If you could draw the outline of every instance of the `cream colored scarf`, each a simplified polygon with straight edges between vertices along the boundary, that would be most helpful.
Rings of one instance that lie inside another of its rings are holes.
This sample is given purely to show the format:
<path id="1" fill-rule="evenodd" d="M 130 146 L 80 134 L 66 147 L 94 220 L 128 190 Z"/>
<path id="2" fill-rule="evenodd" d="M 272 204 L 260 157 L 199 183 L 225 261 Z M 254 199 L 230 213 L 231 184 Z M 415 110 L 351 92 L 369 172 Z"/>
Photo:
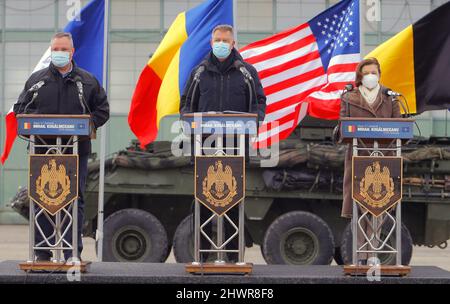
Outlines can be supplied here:
<path id="1" fill-rule="evenodd" d="M 372 105 L 375 101 L 378 95 L 380 89 L 380 85 L 378 84 L 374 89 L 370 90 L 361 84 L 358 88 L 361 94 L 368 103 L 370 105 Z"/>

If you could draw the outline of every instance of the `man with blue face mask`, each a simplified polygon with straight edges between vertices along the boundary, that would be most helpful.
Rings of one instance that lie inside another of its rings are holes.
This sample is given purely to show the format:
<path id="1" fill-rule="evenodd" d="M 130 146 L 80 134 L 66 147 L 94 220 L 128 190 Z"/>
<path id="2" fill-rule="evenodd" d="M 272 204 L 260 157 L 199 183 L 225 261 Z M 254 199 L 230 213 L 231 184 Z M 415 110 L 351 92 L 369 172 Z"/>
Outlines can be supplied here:
<path id="1" fill-rule="evenodd" d="M 257 113 L 260 121 L 264 119 L 265 114 L 266 100 L 260 80 L 254 67 L 250 64 L 244 61 L 238 51 L 234 48 L 235 44 L 233 29 L 230 25 L 217 25 L 212 32 L 211 45 L 211 51 L 198 66 L 193 69 L 190 77 L 186 84 L 184 92 L 181 97 L 180 108 L 180 113 L 216 111 L 233 111 Z M 245 81 L 245 76 L 242 72 L 242 67 L 248 72 L 252 79 L 252 90 L 250 93 Z M 199 75 L 199 84 L 194 96 L 190 90 L 195 75 Z M 204 71 L 198 74 L 200 66 L 204 67 Z"/>
<path id="2" fill-rule="evenodd" d="M 51 40 L 51 62 L 48 67 L 40 70 L 32 74 L 27 81 L 23 90 L 14 106 L 14 113 L 19 114 L 23 113 L 30 114 L 89 114 L 95 129 L 103 125 L 109 118 L 109 105 L 105 91 L 93 75 L 77 66 L 73 60 L 74 48 L 71 33 L 56 33 Z M 88 157 L 91 151 L 91 140 L 81 140 L 78 142 L 79 166 L 78 182 L 79 186 L 78 211 L 78 256 L 81 257 L 82 245 L 82 227 L 84 212 L 84 205 L 83 194 L 86 182 Z M 51 237 L 53 230 L 52 226 L 45 216 L 39 216 L 38 221 L 39 225 L 46 236 Z M 49 261 L 53 253 L 48 250 L 36 250 L 35 254 L 38 261 Z M 40 84 L 37 97 L 31 103 L 32 95 L 30 90 L 35 84 Z M 35 240 L 36 244 L 40 243 L 43 239 L 39 231 L 35 228 Z M 70 244 L 73 236 L 70 227 L 64 239 Z M 64 250 L 64 256 L 67 261 L 72 256 L 72 250 Z M 41 148 L 36 148 L 36 153 L 41 154 L 47 151 Z M 55 140 L 47 139 L 47 144 L 55 144 Z M 67 140 L 63 139 L 62 144 L 66 144 Z M 82 87 L 82 95 L 78 93 Z M 36 206 L 37 211 L 41 208 Z"/>
<path id="3" fill-rule="evenodd" d="M 233 29 L 230 25 L 218 25 L 213 29 L 211 41 L 211 51 L 198 66 L 193 69 L 185 87 L 180 104 L 180 113 L 203 112 L 213 111 L 218 112 L 228 111 L 247 112 L 258 114 L 258 120 L 262 121 L 265 115 L 266 101 L 262 86 L 255 68 L 250 64 L 244 61 L 238 51 L 234 48 L 235 44 Z M 233 222 L 237 224 L 238 214 L 238 207 L 234 206 L 227 213 Z M 210 215 L 209 210 L 201 204 L 200 209 L 200 217 L 203 224 Z M 224 221 L 225 235 L 226 239 L 230 238 L 234 231 L 229 221 Z M 237 249 L 238 245 L 237 238 L 233 237 L 225 249 Z M 227 253 L 229 262 L 237 261 L 237 253 Z M 212 224 L 208 223 L 203 229 L 209 236 L 212 232 Z M 201 249 L 207 249 L 209 242 L 201 236 Z M 228 146 L 228 140 L 233 141 L 232 137 L 224 137 L 224 146 Z M 198 86 L 194 91 L 193 87 L 194 79 L 198 79 Z M 205 262 L 209 255 L 202 253 L 201 260 Z"/>

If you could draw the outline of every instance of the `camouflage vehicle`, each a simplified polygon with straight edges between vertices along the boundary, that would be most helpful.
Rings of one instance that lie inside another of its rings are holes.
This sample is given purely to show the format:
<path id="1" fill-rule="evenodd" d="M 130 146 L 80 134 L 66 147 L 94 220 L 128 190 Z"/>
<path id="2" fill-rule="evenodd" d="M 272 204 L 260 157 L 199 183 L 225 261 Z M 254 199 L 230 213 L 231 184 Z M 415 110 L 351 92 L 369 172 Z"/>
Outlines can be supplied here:
<path id="1" fill-rule="evenodd" d="M 280 143 L 279 164 L 272 168 L 260 168 L 252 157 L 247 165 L 246 206 L 246 246 L 259 245 L 267 264 L 330 264 L 334 258 L 338 265 L 351 260 L 351 234 L 348 220 L 340 217 L 342 198 L 342 181 L 345 147 L 332 142 L 333 129 L 337 122 L 307 119 L 290 137 Z M 193 260 L 193 167 L 191 157 L 176 157 L 172 155 L 169 142 L 159 141 L 149 145 L 145 151 L 139 149 L 136 142 L 126 149 L 118 152 L 106 162 L 105 191 L 104 261 L 165 262 L 172 247 L 177 262 L 187 262 Z M 444 249 L 450 236 L 450 138 L 416 138 L 403 147 L 404 165 L 402 248 L 402 262 L 407 265 L 411 258 L 413 245 L 438 246 Z M 98 160 L 90 162 L 86 198 L 84 235 L 94 237 L 97 225 Z M 21 189 L 11 203 L 12 207 L 27 218 L 29 214 L 25 190 Z M 386 265 L 396 260 L 393 255 L 386 254 L 380 258 Z"/>

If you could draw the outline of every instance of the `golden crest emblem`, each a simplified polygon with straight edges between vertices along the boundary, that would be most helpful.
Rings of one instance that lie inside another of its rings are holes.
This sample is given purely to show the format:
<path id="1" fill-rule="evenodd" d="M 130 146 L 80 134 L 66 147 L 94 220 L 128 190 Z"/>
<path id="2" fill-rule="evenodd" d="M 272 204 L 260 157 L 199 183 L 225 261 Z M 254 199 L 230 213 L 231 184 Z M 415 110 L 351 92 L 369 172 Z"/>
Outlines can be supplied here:
<path id="1" fill-rule="evenodd" d="M 38 155 L 30 155 L 29 188 L 29 197 L 48 212 L 53 215 L 76 199 L 78 196 L 78 156 L 74 155 Z"/>
<path id="2" fill-rule="evenodd" d="M 61 163 L 58 167 L 55 159 L 50 159 L 49 163 L 42 166 L 40 175 L 36 181 L 36 191 L 39 196 L 41 200 L 49 205 L 60 205 L 70 193 L 70 179 L 67 175 L 65 166 Z"/>
<path id="3" fill-rule="evenodd" d="M 245 170 L 244 157 L 240 156 L 197 156 L 195 159 L 195 178 L 194 182 L 195 188 L 194 193 L 196 199 L 216 214 L 221 215 L 243 200 L 245 196 Z"/>
<path id="4" fill-rule="evenodd" d="M 207 171 L 207 175 L 203 181 L 203 193 L 210 204 L 217 207 L 224 207 L 231 203 L 234 197 L 237 193 L 237 184 L 236 179 L 233 175 L 232 168 L 228 165 L 224 167 L 221 160 L 217 160 L 214 165 L 209 166 Z"/>
<path id="5" fill-rule="evenodd" d="M 372 157 L 354 156 L 352 164 L 353 177 L 352 184 L 352 198 L 372 214 L 378 216 L 389 209 L 402 199 L 402 187 L 401 183 L 402 177 L 402 161 L 401 157 Z"/>
<path id="6" fill-rule="evenodd" d="M 390 175 L 390 171 L 388 167 L 384 166 L 382 170 L 379 161 L 375 161 L 372 165 L 368 166 L 365 170 L 365 174 L 360 183 L 360 193 L 362 197 L 366 199 L 367 204 L 377 208 L 382 207 L 388 203 L 390 199 L 394 194 L 394 182 Z"/>

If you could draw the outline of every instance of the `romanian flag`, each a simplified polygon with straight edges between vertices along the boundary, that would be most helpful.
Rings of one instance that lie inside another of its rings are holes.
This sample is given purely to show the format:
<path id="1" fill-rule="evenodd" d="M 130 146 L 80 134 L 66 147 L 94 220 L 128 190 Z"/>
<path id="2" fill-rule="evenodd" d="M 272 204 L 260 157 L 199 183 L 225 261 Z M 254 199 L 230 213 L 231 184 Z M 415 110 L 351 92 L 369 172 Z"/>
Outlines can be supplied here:
<path id="1" fill-rule="evenodd" d="M 210 44 L 212 31 L 215 26 L 222 24 L 233 25 L 233 0 L 208 0 L 195 7 L 178 15 L 170 27 L 159 46 L 142 71 L 133 94 L 128 120 L 129 126 L 141 143 L 141 147 L 145 147 L 157 137 L 158 128 L 161 118 L 167 115 L 179 113 L 180 96 L 182 95 L 185 84 L 193 68 L 198 65 L 211 49 Z"/>
<path id="2" fill-rule="evenodd" d="M 450 108 L 450 2 L 447 2 L 405 29 L 378 47 L 366 56 L 377 58 L 381 65 L 381 83 L 395 91 L 402 93 L 406 98 L 410 113 L 419 113 L 429 110 L 434 110 Z"/>

